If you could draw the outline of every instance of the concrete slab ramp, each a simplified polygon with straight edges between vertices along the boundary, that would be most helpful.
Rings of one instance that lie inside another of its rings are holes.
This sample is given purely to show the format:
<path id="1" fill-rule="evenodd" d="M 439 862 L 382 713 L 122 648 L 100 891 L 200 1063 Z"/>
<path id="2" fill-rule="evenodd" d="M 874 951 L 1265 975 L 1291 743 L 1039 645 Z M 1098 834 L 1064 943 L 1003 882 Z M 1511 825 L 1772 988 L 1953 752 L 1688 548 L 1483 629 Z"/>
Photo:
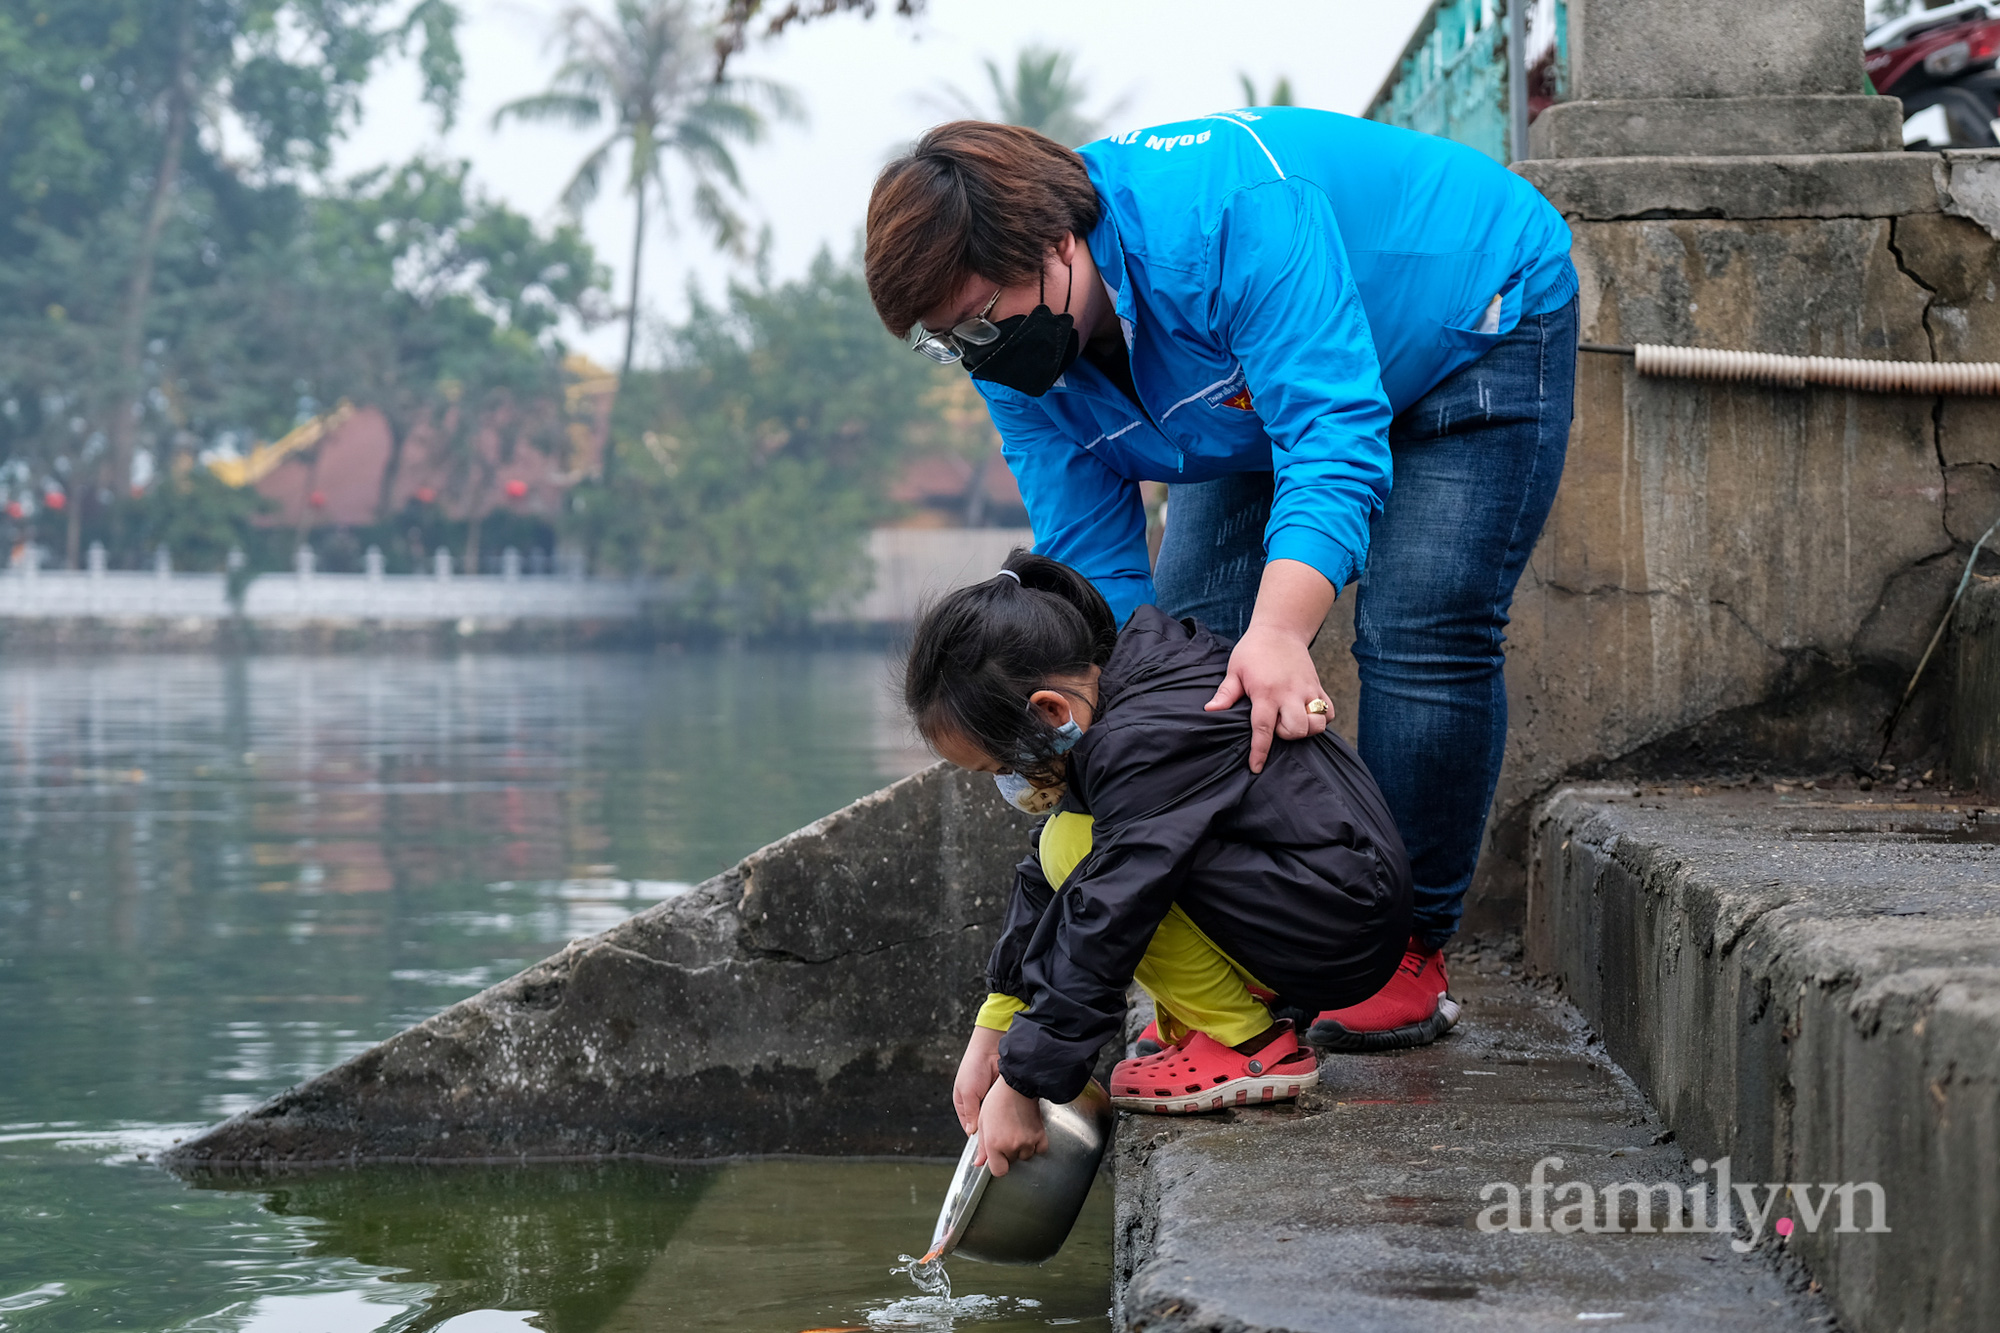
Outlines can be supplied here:
<path id="1" fill-rule="evenodd" d="M 989 779 L 937 766 L 873 794 L 773 844 L 688 892 L 585 940 L 180 1146 L 166 1159 L 175 1170 L 353 1160 L 471 1160 L 641 1155 L 693 1161 L 752 1153 L 955 1155 L 963 1140 L 948 1108 L 948 1086 L 982 989 L 983 968 L 1030 821 L 997 798 Z"/>

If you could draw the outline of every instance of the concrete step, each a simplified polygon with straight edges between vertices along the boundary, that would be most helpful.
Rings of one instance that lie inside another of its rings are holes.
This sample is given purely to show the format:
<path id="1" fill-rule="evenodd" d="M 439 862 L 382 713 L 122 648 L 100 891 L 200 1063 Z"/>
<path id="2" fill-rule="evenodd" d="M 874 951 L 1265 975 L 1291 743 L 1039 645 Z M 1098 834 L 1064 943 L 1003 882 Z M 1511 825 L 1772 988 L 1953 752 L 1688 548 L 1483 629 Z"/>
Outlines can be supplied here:
<path id="1" fill-rule="evenodd" d="M 1915 792 L 1810 791 L 1782 783 L 1758 791 L 1684 787 L 1570 789 L 1546 803 L 1536 826 L 1527 933 L 1531 962 L 1557 980 L 1692 1152 L 1731 1156 L 1739 1179 L 1875 1185 L 1883 1192 L 1884 1229 L 1802 1228 L 1789 1248 L 1826 1288 L 1850 1329 L 1988 1332 L 2000 1326 L 2000 818 L 1967 800 Z"/>
<path id="2" fill-rule="evenodd" d="M 1295 1107 L 1187 1118 L 1121 1116 L 1118 1146 L 1118 1326 L 1156 1333 L 1203 1330 L 1369 1333 L 1374 1330 L 1496 1330 L 1607 1327 L 1681 1331 L 1826 1329 L 1831 1310 L 1775 1257 L 1773 1238 L 1742 1254 L 1726 1233 L 1637 1231 L 1637 1200 L 1617 1195 L 1617 1232 L 1555 1231 L 1584 1217 L 1573 1181 L 1590 1188 L 1596 1226 L 1609 1227 L 1602 1189 L 1622 1182 L 1698 1184 L 1690 1165 L 1636 1089 L 1566 1002 L 1519 980 L 1519 962 L 1489 955 L 1452 973 L 1466 1011 L 1457 1029 L 1432 1047 L 1388 1054 L 1322 1056 L 1321 1084 Z M 1505 1182 L 1521 1192 L 1520 1231 L 1483 1230 L 1479 1219 L 1505 1226 Z M 1542 1175 L 1553 1187 L 1538 1219 L 1529 1192 L 1537 1162 L 1552 1157 Z M 1648 1220 L 1655 1229 L 1669 1225 L 1663 1207 Z"/>

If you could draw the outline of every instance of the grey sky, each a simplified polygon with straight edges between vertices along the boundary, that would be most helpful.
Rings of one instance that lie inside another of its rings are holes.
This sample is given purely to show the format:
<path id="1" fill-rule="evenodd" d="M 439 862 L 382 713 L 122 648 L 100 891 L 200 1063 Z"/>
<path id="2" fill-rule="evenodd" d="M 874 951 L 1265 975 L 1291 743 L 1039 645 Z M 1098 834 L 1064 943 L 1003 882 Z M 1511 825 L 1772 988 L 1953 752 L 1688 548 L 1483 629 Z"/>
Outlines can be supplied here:
<path id="1" fill-rule="evenodd" d="M 944 115 L 937 106 L 939 88 L 950 83 L 985 101 L 985 56 L 1007 64 L 1018 47 L 1034 41 L 1070 49 L 1093 93 L 1092 111 L 1123 101 L 1112 128 L 1136 127 L 1241 104 L 1239 71 L 1265 90 L 1280 75 L 1288 76 L 1301 103 L 1352 113 L 1362 110 L 1426 7 L 1425 0 L 1237 0 L 1230 4 L 1120 0 L 931 0 L 922 18 L 840 16 L 752 47 L 738 69 L 787 83 L 802 94 L 811 117 L 808 125 L 779 127 L 765 144 L 740 154 L 751 214 L 772 226 L 772 272 L 780 279 L 800 273 L 823 243 L 845 253 L 859 229 L 872 175 L 897 148 Z M 554 0 L 466 0 L 467 86 L 458 128 L 441 141 L 409 68 L 396 68 L 370 89 L 364 122 L 341 151 L 336 167 L 344 174 L 429 151 L 467 158 L 485 189 L 538 219 L 556 218 L 556 198 L 589 140 L 582 132 L 512 124 L 497 134 L 488 127 L 496 105 L 542 87 L 554 64 L 546 39 L 560 5 Z M 690 225 L 649 236 L 644 305 L 655 317 L 683 314 L 690 277 L 713 295 L 741 268 L 715 252 Z M 610 190 L 584 217 L 589 237 L 622 282 L 630 235 L 629 205 Z M 614 328 L 600 328 L 577 339 L 599 361 L 615 362 L 620 339 Z"/>

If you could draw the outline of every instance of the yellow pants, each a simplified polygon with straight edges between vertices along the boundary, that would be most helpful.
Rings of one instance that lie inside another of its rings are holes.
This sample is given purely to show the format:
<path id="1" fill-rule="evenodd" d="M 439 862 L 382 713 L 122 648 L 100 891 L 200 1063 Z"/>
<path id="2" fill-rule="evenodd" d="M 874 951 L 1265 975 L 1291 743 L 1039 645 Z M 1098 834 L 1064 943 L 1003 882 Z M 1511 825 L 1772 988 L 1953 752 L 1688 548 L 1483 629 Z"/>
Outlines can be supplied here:
<path id="1" fill-rule="evenodd" d="M 1269 993 L 1246 969 L 1225 954 L 1176 904 L 1157 928 L 1134 978 L 1154 1001 L 1161 1035 L 1169 1041 L 1180 1041 L 1189 1030 L 1201 1031 L 1223 1045 L 1237 1045 L 1266 1030 L 1272 1021 L 1268 1008 L 1252 992 L 1252 988 Z M 1092 817 L 1066 812 L 1054 815 L 1043 828 L 1039 850 L 1041 866 L 1050 884 L 1059 890 L 1092 848 Z M 990 994 L 978 1015 L 977 1025 L 1004 1031 L 1026 1003 L 1012 995 Z"/>

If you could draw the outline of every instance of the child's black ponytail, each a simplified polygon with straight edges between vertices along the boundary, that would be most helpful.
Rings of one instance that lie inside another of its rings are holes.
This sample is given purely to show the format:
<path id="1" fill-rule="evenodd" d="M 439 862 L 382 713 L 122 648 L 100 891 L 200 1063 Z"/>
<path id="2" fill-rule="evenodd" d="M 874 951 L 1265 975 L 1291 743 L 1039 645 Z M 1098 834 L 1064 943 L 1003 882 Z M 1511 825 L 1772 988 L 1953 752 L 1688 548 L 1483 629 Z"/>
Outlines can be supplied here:
<path id="1" fill-rule="evenodd" d="M 905 672 L 905 702 L 918 729 L 929 741 L 948 734 L 964 739 L 1013 770 L 1031 778 L 1053 776 L 1055 732 L 1027 700 L 1054 676 L 1079 674 L 1108 661 L 1117 639 L 1117 627 L 1108 605 L 1089 580 L 1065 564 L 1017 548 L 994 577 L 949 593 L 923 612 L 916 628 Z"/>

